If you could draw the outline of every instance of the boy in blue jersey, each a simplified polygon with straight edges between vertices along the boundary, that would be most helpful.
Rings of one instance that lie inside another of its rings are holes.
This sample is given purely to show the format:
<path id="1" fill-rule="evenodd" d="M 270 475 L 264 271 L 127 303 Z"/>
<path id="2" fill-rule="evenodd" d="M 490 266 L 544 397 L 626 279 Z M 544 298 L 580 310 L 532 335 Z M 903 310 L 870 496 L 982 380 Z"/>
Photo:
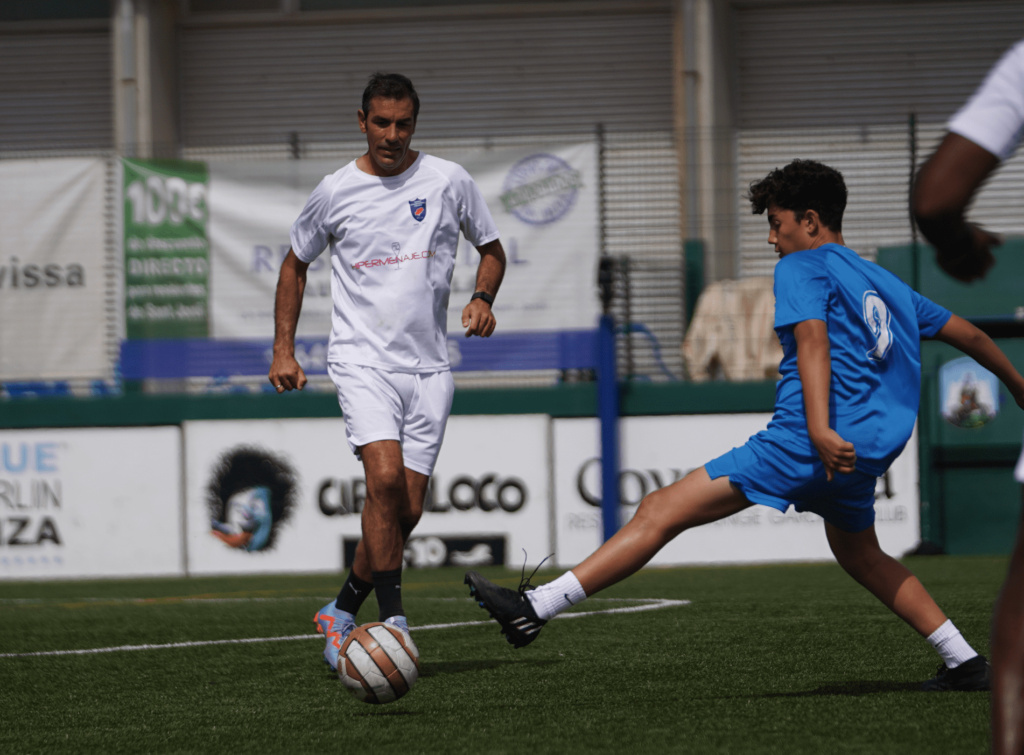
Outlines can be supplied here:
<path id="1" fill-rule="evenodd" d="M 500 625 L 508 641 L 518 648 L 529 643 L 552 616 L 641 569 L 662 546 L 687 529 L 728 517 L 754 504 L 818 513 L 825 521 L 826 537 L 838 563 L 854 578 L 933 645 L 943 661 L 937 676 L 921 685 L 926 691 L 989 689 L 989 663 L 971 647 L 908 568 L 880 550 L 874 527 L 874 485 L 909 440 L 917 415 L 920 392 L 920 339 L 933 337 L 957 347 L 994 373 L 1024 408 L 1024 379 L 989 337 L 974 326 L 916 293 L 898 278 L 844 246 L 841 226 L 848 193 L 840 172 L 814 161 L 797 160 L 751 186 L 749 197 L 755 214 L 768 213 L 769 241 L 781 259 L 775 270 L 776 328 L 783 350 L 774 416 L 765 430 L 680 480 L 645 497 L 632 520 L 576 568 L 537 589 L 523 584 L 518 591 L 496 586 L 472 571 L 465 576 L 472 594 Z"/>

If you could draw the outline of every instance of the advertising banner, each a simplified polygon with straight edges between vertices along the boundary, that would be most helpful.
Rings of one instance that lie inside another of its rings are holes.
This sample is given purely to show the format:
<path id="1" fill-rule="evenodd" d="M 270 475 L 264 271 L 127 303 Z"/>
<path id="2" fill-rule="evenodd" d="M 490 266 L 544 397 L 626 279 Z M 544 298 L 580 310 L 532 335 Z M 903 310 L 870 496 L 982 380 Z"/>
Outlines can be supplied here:
<path id="1" fill-rule="evenodd" d="M 467 153 L 448 157 L 462 161 L 478 183 L 499 228 L 509 264 L 494 309 L 499 329 L 488 339 L 461 338 L 461 311 L 474 289 L 478 253 L 464 241 L 452 283 L 452 297 L 448 313 L 449 351 L 454 370 L 489 370 L 568 369 L 594 367 L 596 350 L 594 331 L 600 311 L 596 287 L 597 260 L 600 253 L 598 207 L 599 178 L 596 143 L 589 142 L 542 149 L 518 147 Z"/>
<path id="2" fill-rule="evenodd" d="M 116 345 L 113 327 L 108 327 L 107 307 L 115 301 L 117 281 L 106 268 L 114 262 L 107 253 L 105 205 L 107 165 L 102 158 L 62 158 L 42 160 L 0 160 L 0 185 L 18 188 L 4 195 L 0 213 L 0 382 L 85 379 L 109 379 L 114 374 L 110 348 Z"/>
<path id="3" fill-rule="evenodd" d="M 185 422 L 187 566 L 190 574 L 226 574 L 340 571 L 350 560 L 361 533 L 360 515 L 367 495 L 362 466 L 346 444 L 343 419 Z M 478 565 L 520 560 L 524 550 L 535 564 L 551 552 L 548 464 L 548 417 L 532 415 L 509 417 L 452 417 L 421 519 L 404 555 L 409 566 Z"/>
<path id="4" fill-rule="evenodd" d="M 62 430 L 0 431 L 0 579 L 162 576 L 183 575 L 181 511 L 182 502 L 180 430 L 176 427 L 157 428 Z"/>
<path id="5" fill-rule="evenodd" d="M 593 330 L 600 312 L 595 286 L 599 246 L 597 150 L 593 142 L 548 149 L 510 148 L 466 153 L 451 158 L 463 163 L 478 184 L 498 226 L 508 262 L 506 274 L 493 308 L 501 329 L 496 336 L 524 333 Z M 453 278 L 448 327 L 449 335 L 460 335 L 462 309 L 474 291 L 479 254 L 464 239 L 459 261 Z M 470 356 L 479 339 L 454 338 L 455 346 Z M 510 360 L 532 361 L 526 345 Z"/>
<path id="6" fill-rule="evenodd" d="M 128 340 L 204 337 L 209 333 L 208 303 L 210 270 L 207 231 L 207 175 L 204 163 L 177 161 L 146 161 L 123 159 L 125 307 L 127 336 Z"/>
<path id="7" fill-rule="evenodd" d="M 938 372 L 939 390 L 942 417 L 952 425 L 962 428 L 978 428 L 992 421 L 998 416 L 1000 408 L 1000 383 L 997 377 L 970 357 L 965 356 L 950 360 L 941 365 Z"/>
<path id="8" fill-rule="evenodd" d="M 474 291 L 479 253 L 463 239 L 457 255 L 448 314 L 449 350 L 454 370 L 566 369 L 593 366 L 593 331 L 599 313 L 595 287 L 598 244 L 596 145 L 591 142 L 551 146 L 544 149 L 526 147 L 457 150 L 437 155 L 457 161 L 476 179 L 498 226 L 509 264 L 494 310 L 500 325 L 490 339 L 463 339 L 460 314 Z M 273 331 L 274 294 L 280 265 L 289 248 L 289 230 L 316 184 L 343 165 L 344 160 L 215 160 L 209 162 L 210 341 L 180 333 L 159 344 L 127 343 L 122 358 L 126 377 L 222 377 L 263 374 L 269 366 Z M 329 250 L 310 265 L 296 341 L 296 355 L 308 374 L 326 374 L 326 345 L 330 330 L 331 292 Z M 168 316 L 179 303 L 132 300 L 130 312 L 139 317 L 149 311 Z M 137 180 L 130 187 L 141 197 L 144 185 Z M 206 281 L 192 281 L 194 288 L 181 287 L 181 291 L 198 290 Z M 134 282 L 140 292 L 149 293 L 145 280 Z M 126 213 L 134 211 L 131 200 L 126 198 Z M 173 304 L 172 309 L 155 309 L 156 305 Z M 136 233 L 134 244 L 146 246 Z"/>
<path id="9" fill-rule="evenodd" d="M 341 167 L 338 162 L 317 160 L 213 160 L 208 163 L 210 174 L 210 239 L 213 268 L 211 311 L 211 337 L 221 340 L 241 339 L 269 343 L 274 331 L 273 310 L 277 279 L 281 264 L 290 247 L 289 231 L 312 191 L 325 176 Z M 313 338 L 324 341 L 331 328 L 330 255 L 326 252 L 310 264 L 297 332 L 298 339 Z"/>
<path id="10" fill-rule="evenodd" d="M 746 441 L 752 435 L 768 426 L 770 414 L 740 414 L 667 417 L 634 417 L 621 420 L 620 523 L 630 519 L 644 495 L 682 478 L 685 474 Z M 832 559 L 821 518 L 812 513 L 781 512 L 756 504 L 732 517 L 684 532 L 655 555 L 651 565 L 799 561 Z M 556 548 L 560 567 L 573 567 L 601 544 L 599 422 L 592 419 L 556 419 L 554 425 L 556 508 Z M 898 557 L 919 543 L 919 506 L 917 444 L 915 436 L 876 488 L 876 530 L 882 549 Z"/>

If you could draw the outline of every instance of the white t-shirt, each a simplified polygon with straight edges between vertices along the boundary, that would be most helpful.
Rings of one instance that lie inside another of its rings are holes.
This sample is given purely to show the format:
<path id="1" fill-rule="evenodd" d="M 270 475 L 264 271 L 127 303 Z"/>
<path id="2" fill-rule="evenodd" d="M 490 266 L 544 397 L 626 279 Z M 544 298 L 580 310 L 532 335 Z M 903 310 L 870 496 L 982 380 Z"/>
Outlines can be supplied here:
<path id="1" fill-rule="evenodd" d="M 460 231 L 477 248 L 498 238 L 498 230 L 476 184 L 462 166 L 421 152 L 411 167 L 395 177 L 378 177 L 365 173 L 352 162 L 322 179 L 291 229 L 291 246 L 300 261 L 311 262 L 329 245 L 331 251 L 333 312 L 328 361 L 362 365 L 400 372 L 421 373 L 449 370 L 446 335 L 448 302 Z"/>
<path id="2" fill-rule="evenodd" d="M 983 83 L 968 101 L 949 121 L 948 130 L 963 136 L 1004 161 L 1016 148 L 1024 131 L 1024 39 L 1009 49 L 989 72 Z"/>

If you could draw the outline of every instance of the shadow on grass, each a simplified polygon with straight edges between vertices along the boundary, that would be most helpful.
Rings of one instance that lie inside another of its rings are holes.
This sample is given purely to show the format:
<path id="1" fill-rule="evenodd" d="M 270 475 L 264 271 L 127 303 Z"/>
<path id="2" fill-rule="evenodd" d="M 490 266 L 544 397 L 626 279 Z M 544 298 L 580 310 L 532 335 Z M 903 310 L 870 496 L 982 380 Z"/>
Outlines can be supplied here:
<path id="1" fill-rule="evenodd" d="M 425 666 L 419 677 L 423 678 L 447 674 L 455 674 L 497 668 L 509 664 L 524 665 L 537 667 L 561 663 L 557 660 L 530 660 L 526 661 L 513 659 L 505 660 L 486 659 L 488 660 L 468 661 L 436 662 Z M 386 708 L 382 706 L 372 705 L 367 711 L 350 713 L 354 717 L 370 718 L 416 716 L 422 715 L 422 711 Z"/>
<path id="2" fill-rule="evenodd" d="M 538 668 L 561 663 L 561 660 L 551 659 L 526 660 L 513 658 L 505 660 L 497 659 L 473 660 L 442 662 L 432 662 L 421 667 L 419 678 L 426 678 L 450 674 L 473 673 L 502 667 L 507 665 L 524 666 Z M 325 676 L 332 681 L 340 682 L 336 673 L 324 666 Z"/>
<path id="3" fill-rule="evenodd" d="M 466 673 L 498 668 L 508 665 L 538 667 L 553 665 L 562 662 L 555 659 L 524 659 L 514 658 L 505 660 L 497 659 L 453 661 L 445 662 L 432 662 L 423 666 L 420 676 L 424 678 L 440 675 Z"/>
<path id="4" fill-rule="evenodd" d="M 853 681 L 822 685 L 815 689 L 796 692 L 773 693 L 758 696 L 770 698 L 794 698 L 828 696 L 859 696 L 897 692 L 913 692 L 920 691 L 920 682 L 867 681 Z"/>
<path id="5" fill-rule="evenodd" d="M 388 709 L 378 705 L 372 705 L 368 711 L 364 712 L 357 712 L 349 714 L 353 717 L 373 718 L 384 717 L 393 717 L 416 716 L 422 715 L 422 711 L 400 710 Z"/>

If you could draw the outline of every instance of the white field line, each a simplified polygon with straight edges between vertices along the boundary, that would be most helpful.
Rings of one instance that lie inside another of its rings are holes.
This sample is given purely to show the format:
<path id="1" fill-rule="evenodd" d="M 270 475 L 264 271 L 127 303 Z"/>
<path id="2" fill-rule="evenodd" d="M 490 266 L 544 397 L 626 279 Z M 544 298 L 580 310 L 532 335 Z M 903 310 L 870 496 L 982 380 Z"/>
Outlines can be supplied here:
<path id="1" fill-rule="evenodd" d="M 101 604 L 155 604 L 178 603 L 246 603 L 300 601 L 309 601 L 313 598 L 304 596 L 256 597 L 222 598 L 186 598 L 174 596 L 172 597 L 142 598 L 104 598 L 100 597 L 84 598 L 53 599 L 35 598 L 22 598 L 0 599 L 0 605 L 72 605 L 94 603 Z"/>
<path id="2" fill-rule="evenodd" d="M 87 655 L 110 653 L 226 645 L 248 644 L 316 639 L 322 636 L 313 632 L 299 635 L 273 637 L 181 642 L 160 644 L 125 645 L 101 648 L 41 651 L 18 653 L 0 653 L 0 659 L 5 658 Z M 690 600 L 593 598 L 591 601 L 639 603 L 634 605 L 603 609 L 560 614 L 556 619 L 566 619 L 609 614 L 635 613 L 689 605 Z M 411 626 L 410 631 L 417 631 L 491 625 L 491 620 L 484 620 Z"/>

